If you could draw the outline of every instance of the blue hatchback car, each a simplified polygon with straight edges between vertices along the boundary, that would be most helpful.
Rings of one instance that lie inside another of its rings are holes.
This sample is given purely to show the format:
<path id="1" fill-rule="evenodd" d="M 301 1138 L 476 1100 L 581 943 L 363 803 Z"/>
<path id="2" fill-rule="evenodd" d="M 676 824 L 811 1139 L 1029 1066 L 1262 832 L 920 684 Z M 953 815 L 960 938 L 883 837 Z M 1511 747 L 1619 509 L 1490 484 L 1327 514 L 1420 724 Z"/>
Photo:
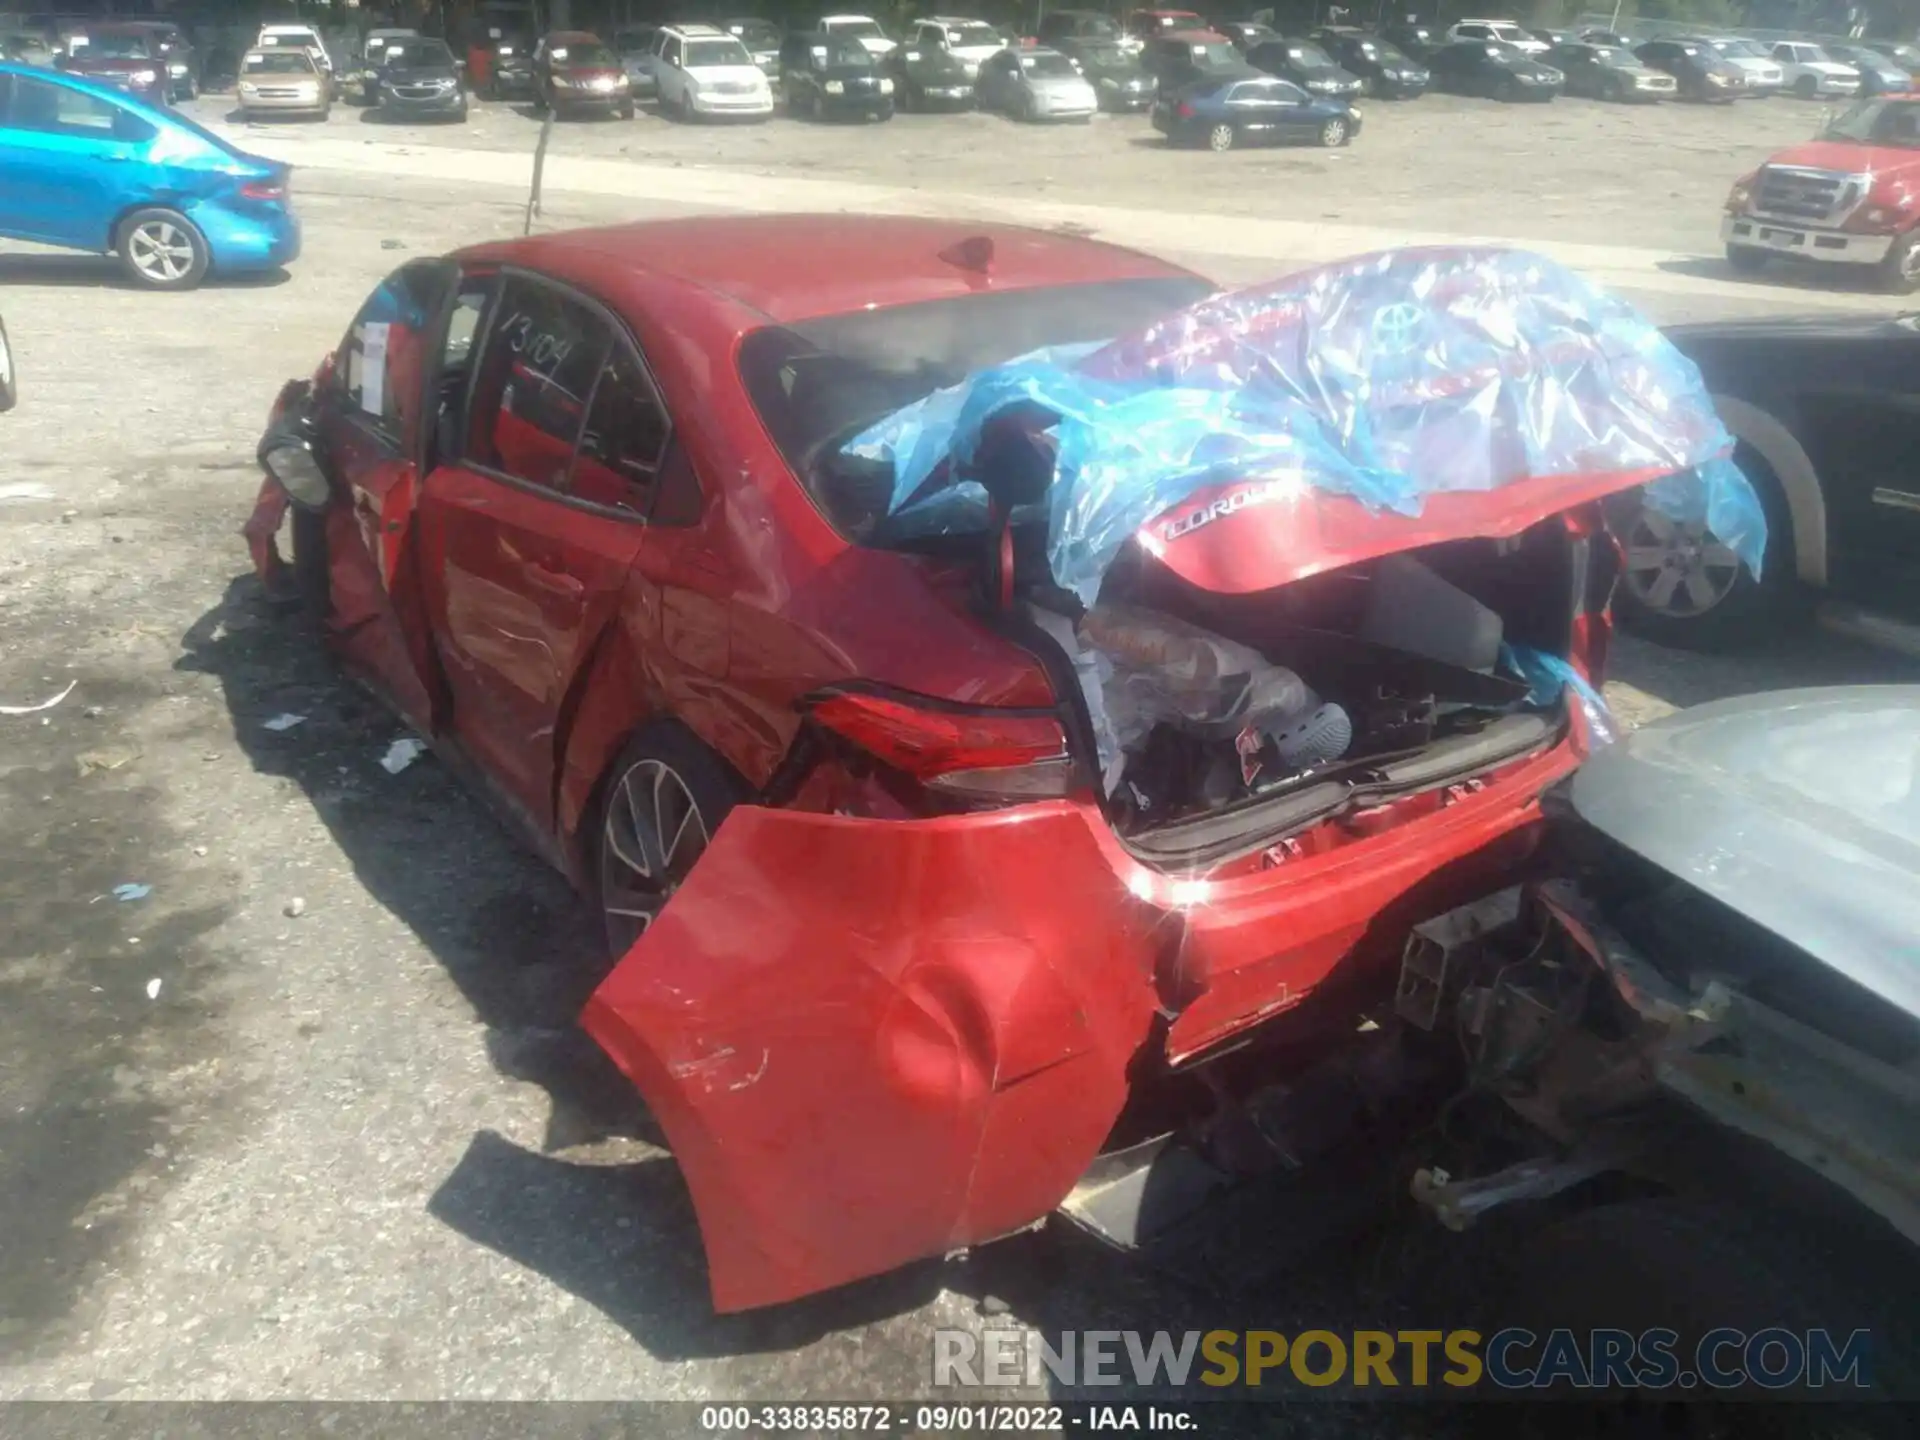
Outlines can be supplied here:
<path id="1" fill-rule="evenodd" d="M 276 268 L 298 257 L 301 231 L 288 203 L 288 167 L 241 151 L 183 116 L 89 81 L 17 64 L 0 64 L 0 237 L 117 255 L 134 283 L 150 289 L 189 290 L 207 277 Z"/>
<path id="2" fill-rule="evenodd" d="M 1152 113 L 1153 124 L 1173 144 L 1202 144 L 1215 151 L 1225 151 L 1244 144 L 1304 141 L 1325 146 L 1342 146 L 1360 132 L 1361 110 L 1344 100 L 1314 98 L 1294 83 L 1248 70 L 1200 80 L 1158 100 Z"/>

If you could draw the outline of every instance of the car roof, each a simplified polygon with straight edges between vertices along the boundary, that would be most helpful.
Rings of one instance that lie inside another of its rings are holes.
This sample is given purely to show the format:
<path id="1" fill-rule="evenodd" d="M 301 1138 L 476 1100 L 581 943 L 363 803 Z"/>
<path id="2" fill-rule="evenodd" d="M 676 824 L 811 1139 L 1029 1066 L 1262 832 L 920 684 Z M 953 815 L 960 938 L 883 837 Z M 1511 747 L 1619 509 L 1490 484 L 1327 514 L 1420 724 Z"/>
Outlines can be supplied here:
<path id="1" fill-rule="evenodd" d="M 319 34 L 315 26 L 303 23 L 270 23 L 261 25 L 259 32 L 261 35 L 274 34 Z"/>
<path id="2" fill-rule="evenodd" d="M 459 253 L 463 259 L 526 266 L 601 293 L 612 302 L 624 284 L 647 276 L 697 289 L 779 324 L 879 308 L 962 297 L 982 292 L 981 274 L 941 259 L 941 253 L 962 242 L 984 236 L 995 246 L 987 289 L 1006 290 L 1114 280 L 1176 278 L 1191 273 L 1160 259 L 1095 240 L 1015 226 L 913 217 L 846 214 L 769 214 L 690 217 L 563 232 L 484 244 Z"/>
<path id="3" fill-rule="evenodd" d="M 660 28 L 685 38 L 731 38 L 728 32 L 706 22 L 670 23 Z"/>
<path id="4" fill-rule="evenodd" d="M 843 21 L 855 21 L 877 23 L 871 15 L 849 12 L 829 14 L 821 16 L 819 23 L 826 24 Z"/>
<path id="5" fill-rule="evenodd" d="M 1201 28 L 1169 32 L 1155 38 L 1164 41 L 1177 41 L 1189 43 L 1208 41 L 1227 41 L 1228 37 L 1217 31 Z"/>

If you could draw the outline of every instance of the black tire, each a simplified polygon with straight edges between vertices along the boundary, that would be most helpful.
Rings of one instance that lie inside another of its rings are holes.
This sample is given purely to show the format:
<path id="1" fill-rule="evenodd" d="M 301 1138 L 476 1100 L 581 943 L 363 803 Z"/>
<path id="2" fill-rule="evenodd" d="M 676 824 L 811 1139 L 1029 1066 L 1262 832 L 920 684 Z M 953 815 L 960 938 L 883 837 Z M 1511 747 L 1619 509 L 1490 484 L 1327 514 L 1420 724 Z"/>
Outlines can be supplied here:
<path id="1" fill-rule="evenodd" d="M 1709 606 L 1689 611 L 1684 605 L 1660 607 L 1651 583 L 1640 577 L 1655 573 L 1644 567 L 1636 573 L 1635 561 L 1643 539 L 1651 550 L 1657 541 L 1639 531 L 1643 510 L 1638 489 L 1607 502 L 1608 525 L 1620 539 L 1627 562 L 1615 595 L 1615 609 L 1623 628 L 1647 640 L 1671 648 L 1700 651 L 1740 649 L 1776 633 L 1798 617 L 1793 533 L 1785 498 L 1770 468 L 1746 446 L 1736 447 L 1735 460 L 1756 490 L 1766 514 L 1767 536 L 1760 581 L 1743 566 L 1737 567 L 1723 596 Z"/>
<path id="2" fill-rule="evenodd" d="M 1799 77 L 1794 84 L 1794 93 L 1803 100 L 1813 100 L 1817 98 L 1818 92 L 1818 82 L 1815 77 L 1809 75 Z"/>
<path id="3" fill-rule="evenodd" d="M 629 99 L 620 104 L 617 111 L 618 117 L 622 120 L 630 121 L 635 118 L 636 110 L 633 100 Z M 461 117 L 464 118 L 464 110 Z"/>
<path id="4" fill-rule="evenodd" d="M 1521 87 L 1517 79 L 1511 76 L 1505 76 L 1497 87 L 1496 98 L 1507 103 L 1517 103 L 1523 98 Z"/>
<path id="5" fill-rule="evenodd" d="M 1855 1329 L 1868 1329 L 1873 1344 L 1869 1394 L 1903 1396 L 1914 1382 L 1914 1340 L 1895 1300 L 1880 1298 L 1898 1282 L 1862 1270 L 1847 1235 L 1786 1217 L 1768 1217 L 1727 1204 L 1657 1196 L 1597 1206 L 1537 1230 L 1517 1248 L 1505 1301 L 1497 1308 L 1501 1324 L 1543 1335 L 1565 1328 L 1585 1342 L 1596 1330 L 1615 1329 L 1638 1336 L 1657 1328 L 1679 1332 L 1671 1352 L 1680 1372 L 1693 1375 L 1700 1338 L 1725 1325 L 1753 1332 L 1778 1326 L 1802 1335 L 1823 1328 L 1841 1344 Z M 1841 1425 L 1827 1405 L 1774 1404 L 1745 1410 L 1734 1434 L 1777 1437 L 1904 1433 L 1900 1405 L 1850 1407 Z M 1785 1400 L 1816 1398 L 1806 1387 L 1713 1389 L 1701 1375 L 1696 1385 L 1644 1391 L 1592 1390 L 1583 1395 L 1647 1406 L 1644 1431 L 1614 1424 L 1603 1433 L 1686 1433 L 1658 1422 L 1682 1420 L 1681 1414 L 1655 1415 L 1688 1399 Z M 1521 1352 L 1523 1365 L 1540 1357 L 1537 1346 Z M 1830 1388 L 1825 1398 L 1845 1398 Z"/>
<path id="6" fill-rule="evenodd" d="M 1920 285 L 1920 232 L 1910 231 L 1894 238 L 1887 255 L 1875 268 L 1875 277 L 1878 288 L 1885 293 L 1897 295 L 1912 294 Z"/>
<path id="7" fill-rule="evenodd" d="M 617 961 L 637 938 L 638 916 L 617 915 L 608 907 L 655 912 L 670 897 L 733 807 L 749 797 L 749 788 L 737 773 L 678 721 L 666 720 L 648 723 L 632 736 L 602 781 L 590 839 L 595 901 L 600 908 L 609 961 Z M 655 830 L 674 829 L 681 847 L 666 858 L 666 883 L 653 893 L 628 861 L 636 857 L 657 863 L 663 856 L 645 853 L 646 800 L 639 798 L 644 779 L 660 779 L 663 772 L 680 786 L 699 821 L 698 850 L 689 857 L 684 848 L 695 835 L 675 829 L 672 819 Z"/>
<path id="8" fill-rule="evenodd" d="M 133 212 L 121 221 L 115 233 L 115 250 L 128 277 L 139 287 L 152 290 L 181 291 L 193 289 L 203 282 L 210 266 L 210 252 L 204 236 L 193 223 L 177 211 L 155 206 Z"/>
<path id="9" fill-rule="evenodd" d="M 1724 247 L 1727 261 L 1731 269 L 1743 274 L 1757 273 L 1764 268 L 1769 258 L 1769 252 L 1758 247 L 1729 243 Z"/>
<path id="10" fill-rule="evenodd" d="M 1321 124 L 1316 136 L 1317 143 L 1324 148 L 1336 148 L 1347 144 L 1351 134 L 1350 122 L 1341 117 L 1334 117 Z"/>

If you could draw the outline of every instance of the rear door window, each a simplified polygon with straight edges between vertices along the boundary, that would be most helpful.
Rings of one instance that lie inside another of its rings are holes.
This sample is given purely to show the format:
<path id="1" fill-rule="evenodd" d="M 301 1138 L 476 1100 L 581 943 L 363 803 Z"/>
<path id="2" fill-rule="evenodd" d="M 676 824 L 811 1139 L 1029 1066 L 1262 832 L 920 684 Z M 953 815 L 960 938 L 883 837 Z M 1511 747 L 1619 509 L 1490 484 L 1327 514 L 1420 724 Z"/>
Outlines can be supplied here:
<path id="1" fill-rule="evenodd" d="M 529 276 L 508 277 L 482 355 L 468 422 L 467 458 L 476 465 L 542 488 L 563 492 L 596 380 L 605 361 L 612 338 L 610 328 L 595 309 L 579 299 Z"/>
<path id="2" fill-rule="evenodd" d="M 599 375 L 566 489 L 572 498 L 641 515 L 647 515 L 670 431 L 666 412 L 643 365 L 625 342 L 616 340 Z"/>
<path id="3" fill-rule="evenodd" d="M 157 134 L 155 126 L 110 100 L 64 85 L 25 76 L 15 77 L 5 114 L 8 128 L 81 138 L 139 143 L 151 141 Z"/>

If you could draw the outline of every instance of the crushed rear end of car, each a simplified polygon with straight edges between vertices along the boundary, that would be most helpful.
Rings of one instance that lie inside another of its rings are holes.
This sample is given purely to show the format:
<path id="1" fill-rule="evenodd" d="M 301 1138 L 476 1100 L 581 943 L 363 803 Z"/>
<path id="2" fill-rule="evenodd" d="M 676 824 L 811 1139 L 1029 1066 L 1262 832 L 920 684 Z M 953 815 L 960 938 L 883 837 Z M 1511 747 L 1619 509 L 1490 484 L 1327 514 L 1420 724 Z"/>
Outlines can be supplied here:
<path id="1" fill-rule="evenodd" d="M 701 1222 L 718 1309 L 764 1306 L 1008 1234 L 1041 1221 L 1091 1174 L 1155 1184 L 1141 1156 L 1217 1119 L 1225 1097 L 1351 1035 L 1352 996 L 1388 993 L 1410 927 L 1510 882 L 1538 843 L 1541 793 L 1608 736 L 1601 682 L 1618 556 L 1598 517 L 1602 497 L 1639 484 L 1674 511 L 1712 513 L 1716 532 L 1757 565 L 1765 524 L 1693 368 L 1626 306 L 1541 258 L 1503 251 L 1419 250 L 1371 256 L 1190 306 L 1109 341 L 1044 350 L 967 378 L 844 436 L 837 453 L 881 488 L 874 542 L 935 557 L 985 629 L 1045 678 L 1020 694 L 921 693 L 863 674 L 812 691 L 789 759 L 759 798 L 732 811 L 688 880 L 593 996 L 583 1023 L 643 1092 L 680 1160 Z"/>

